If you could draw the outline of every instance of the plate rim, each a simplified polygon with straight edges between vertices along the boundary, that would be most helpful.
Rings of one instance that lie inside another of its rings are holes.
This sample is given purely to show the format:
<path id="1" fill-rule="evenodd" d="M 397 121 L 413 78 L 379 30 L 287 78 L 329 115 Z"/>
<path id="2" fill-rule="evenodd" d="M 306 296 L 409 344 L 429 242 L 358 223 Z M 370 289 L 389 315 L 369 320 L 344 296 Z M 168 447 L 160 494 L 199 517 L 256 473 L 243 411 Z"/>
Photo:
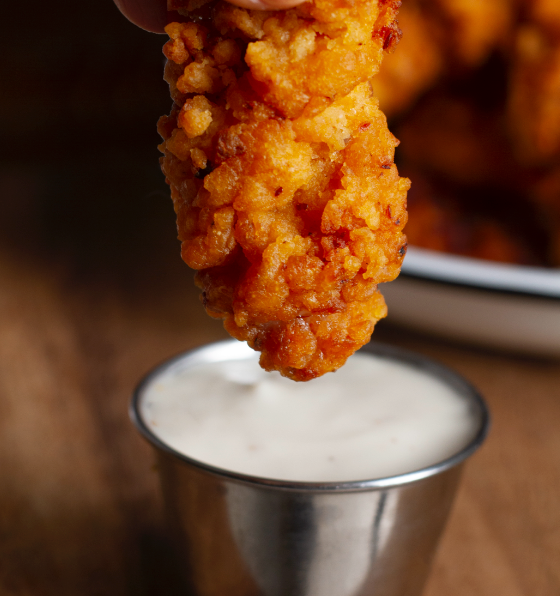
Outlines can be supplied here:
<path id="1" fill-rule="evenodd" d="M 504 294 L 546 299 L 555 301 L 560 300 L 560 269 L 554 269 L 501 263 L 446 253 L 415 246 L 409 246 L 400 272 L 403 277 L 453 286 Z"/>

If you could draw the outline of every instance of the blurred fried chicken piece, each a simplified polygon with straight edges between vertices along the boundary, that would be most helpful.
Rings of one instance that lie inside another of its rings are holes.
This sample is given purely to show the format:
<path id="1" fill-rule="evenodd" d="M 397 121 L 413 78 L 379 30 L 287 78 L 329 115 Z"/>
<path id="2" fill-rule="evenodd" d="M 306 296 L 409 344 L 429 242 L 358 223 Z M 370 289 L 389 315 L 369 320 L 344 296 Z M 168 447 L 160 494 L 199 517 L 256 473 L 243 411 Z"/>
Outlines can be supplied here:
<path id="1" fill-rule="evenodd" d="M 354 351 L 368 342 L 375 323 L 386 314 L 386 306 L 376 284 L 396 278 L 405 252 L 406 194 L 410 181 L 399 177 L 393 158 L 397 141 L 387 128 L 385 118 L 372 95 L 369 80 L 378 71 L 383 52 L 392 48 L 400 36 L 395 17 L 399 2 L 383 0 L 314 0 L 289 11 L 267 12 L 252 11 L 213 1 L 193 10 L 187 3 L 174 2 L 190 22 L 170 24 L 166 29 L 171 39 L 163 50 L 168 59 L 165 74 L 175 103 L 170 116 L 160 119 L 162 168 L 171 187 L 184 259 L 194 270 L 208 314 L 223 319 L 228 332 L 261 352 L 261 365 L 296 380 L 308 380 L 339 368 Z"/>
<path id="2" fill-rule="evenodd" d="M 421 0 L 436 19 L 440 20 L 444 33 L 442 43 L 445 52 L 459 64 L 470 68 L 478 66 L 485 60 L 492 50 L 503 45 L 507 41 L 514 19 L 516 0 Z"/>
<path id="3" fill-rule="evenodd" d="M 444 56 L 438 41 L 437 29 L 432 19 L 413 1 L 407 1 L 399 11 L 399 27 L 403 32 L 403 37 L 399 43 L 398 52 L 394 52 L 385 58 L 379 73 L 372 82 L 375 95 L 379 100 L 381 110 L 390 118 L 394 115 L 405 110 L 412 105 L 417 97 L 434 82 L 441 73 L 444 65 Z"/>
<path id="4" fill-rule="evenodd" d="M 556 0 L 523 0 L 527 10 L 529 20 L 545 30 L 552 36 L 556 36 L 560 35 L 560 3 Z"/>
<path id="5" fill-rule="evenodd" d="M 399 27 L 404 34 L 398 51 L 386 57 L 379 73 L 373 81 L 374 92 L 380 101 L 380 108 L 390 118 L 408 110 L 423 93 L 443 76 L 457 77 L 458 73 L 468 72 L 481 66 L 496 49 L 504 50 L 509 44 L 515 18 L 516 0 L 407 0 L 399 12 Z"/>
<path id="6" fill-rule="evenodd" d="M 508 142 L 499 113 L 493 110 L 483 111 L 466 98 L 457 97 L 443 92 L 435 91 L 428 95 L 422 103 L 397 129 L 397 133 L 404 143 L 400 154 L 408 166 L 456 183 L 466 185 L 488 185 L 498 181 L 514 188 L 518 186 L 519 181 L 516 175 L 516 165 L 508 146 Z"/>
<path id="7" fill-rule="evenodd" d="M 530 190 L 530 198 L 540 211 L 541 219 L 545 226 L 548 232 L 549 241 L 548 246 L 548 256 L 550 264 L 556 267 L 560 267 L 560 167 L 557 166 L 541 176 Z"/>
<path id="8" fill-rule="evenodd" d="M 560 36 L 553 37 L 546 34 L 543 27 L 532 25 L 523 25 L 517 31 L 515 51 L 512 60 L 510 87 L 507 110 L 512 136 L 520 161 L 539 166 L 557 159 L 560 154 Z"/>
<path id="9" fill-rule="evenodd" d="M 438 251 L 506 263 L 538 264 L 530 244 L 494 213 L 485 214 L 479 209 L 468 208 L 458 198 L 456 192 L 446 192 L 424 179 L 421 174 L 414 172 L 415 185 L 409 194 L 408 209 L 410 218 L 407 227 L 407 236 L 410 244 Z"/>

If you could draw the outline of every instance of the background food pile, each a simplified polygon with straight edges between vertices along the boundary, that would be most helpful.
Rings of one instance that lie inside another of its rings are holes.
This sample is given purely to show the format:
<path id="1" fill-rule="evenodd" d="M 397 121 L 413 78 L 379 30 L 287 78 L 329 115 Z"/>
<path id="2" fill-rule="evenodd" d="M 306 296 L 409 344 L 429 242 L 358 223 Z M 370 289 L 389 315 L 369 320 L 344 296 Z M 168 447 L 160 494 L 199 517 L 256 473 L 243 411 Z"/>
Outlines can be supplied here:
<path id="1" fill-rule="evenodd" d="M 405 0 L 399 13 L 399 25 L 404 33 L 397 52 L 387 57 L 373 84 L 382 109 L 389 116 L 391 129 L 402 142 L 396 156 L 400 172 L 414 180 L 409 196 L 410 219 L 406 231 L 410 243 L 428 248 L 500 261 L 558 267 L 560 263 L 560 2 L 556 0 Z"/>

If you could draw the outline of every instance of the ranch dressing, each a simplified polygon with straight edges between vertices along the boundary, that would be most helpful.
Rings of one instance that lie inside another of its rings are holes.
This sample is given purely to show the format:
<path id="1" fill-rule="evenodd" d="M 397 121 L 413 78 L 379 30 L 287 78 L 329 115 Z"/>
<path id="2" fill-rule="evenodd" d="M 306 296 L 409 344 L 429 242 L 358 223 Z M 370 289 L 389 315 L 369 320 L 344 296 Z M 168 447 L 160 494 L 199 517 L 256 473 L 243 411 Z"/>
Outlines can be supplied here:
<path id="1" fill-rule="evenodd" d="M 142 418 L 153 433 L 163 442 L 182 454 L 206 464 L 240 473 L 279 480 L 317 482 L 337 482 L 381 478 L 417 470 L 439 462 L 459 452 L 473 438 L 477 425 L 467 401 L 436 377 L 393 360 L 365 353 L 357 353 L 338 371 L 305 383 L 296 383 L 275 373 L 266 373 L 258 366 L 258 354 L 239 343 L 238 359 L 172 367 L 151 380 L 143 391 L 140 406 Z"/>

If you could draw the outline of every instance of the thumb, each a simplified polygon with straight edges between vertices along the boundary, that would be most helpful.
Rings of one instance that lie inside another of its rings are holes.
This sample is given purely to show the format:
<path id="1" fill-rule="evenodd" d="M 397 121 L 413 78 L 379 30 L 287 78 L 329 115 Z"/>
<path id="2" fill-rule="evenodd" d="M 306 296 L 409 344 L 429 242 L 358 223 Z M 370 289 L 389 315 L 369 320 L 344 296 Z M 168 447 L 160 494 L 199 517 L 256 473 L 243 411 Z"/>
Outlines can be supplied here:
<path id="1" fill-rule="evenodd" d="M 288 9 L 303 3 L 306 0 L 228 0 L 233 4 L 244 8 L 260 10 L 281 10 Z"/>
<path id="2" fill-rule="evenodd" d="M 167 10 L 167 0 L 114 0 L 117 7 L 124 16 L 130 21 L 141 28 L 153 33 L 164 33 L 164 27 L 170 21 Z"/>

